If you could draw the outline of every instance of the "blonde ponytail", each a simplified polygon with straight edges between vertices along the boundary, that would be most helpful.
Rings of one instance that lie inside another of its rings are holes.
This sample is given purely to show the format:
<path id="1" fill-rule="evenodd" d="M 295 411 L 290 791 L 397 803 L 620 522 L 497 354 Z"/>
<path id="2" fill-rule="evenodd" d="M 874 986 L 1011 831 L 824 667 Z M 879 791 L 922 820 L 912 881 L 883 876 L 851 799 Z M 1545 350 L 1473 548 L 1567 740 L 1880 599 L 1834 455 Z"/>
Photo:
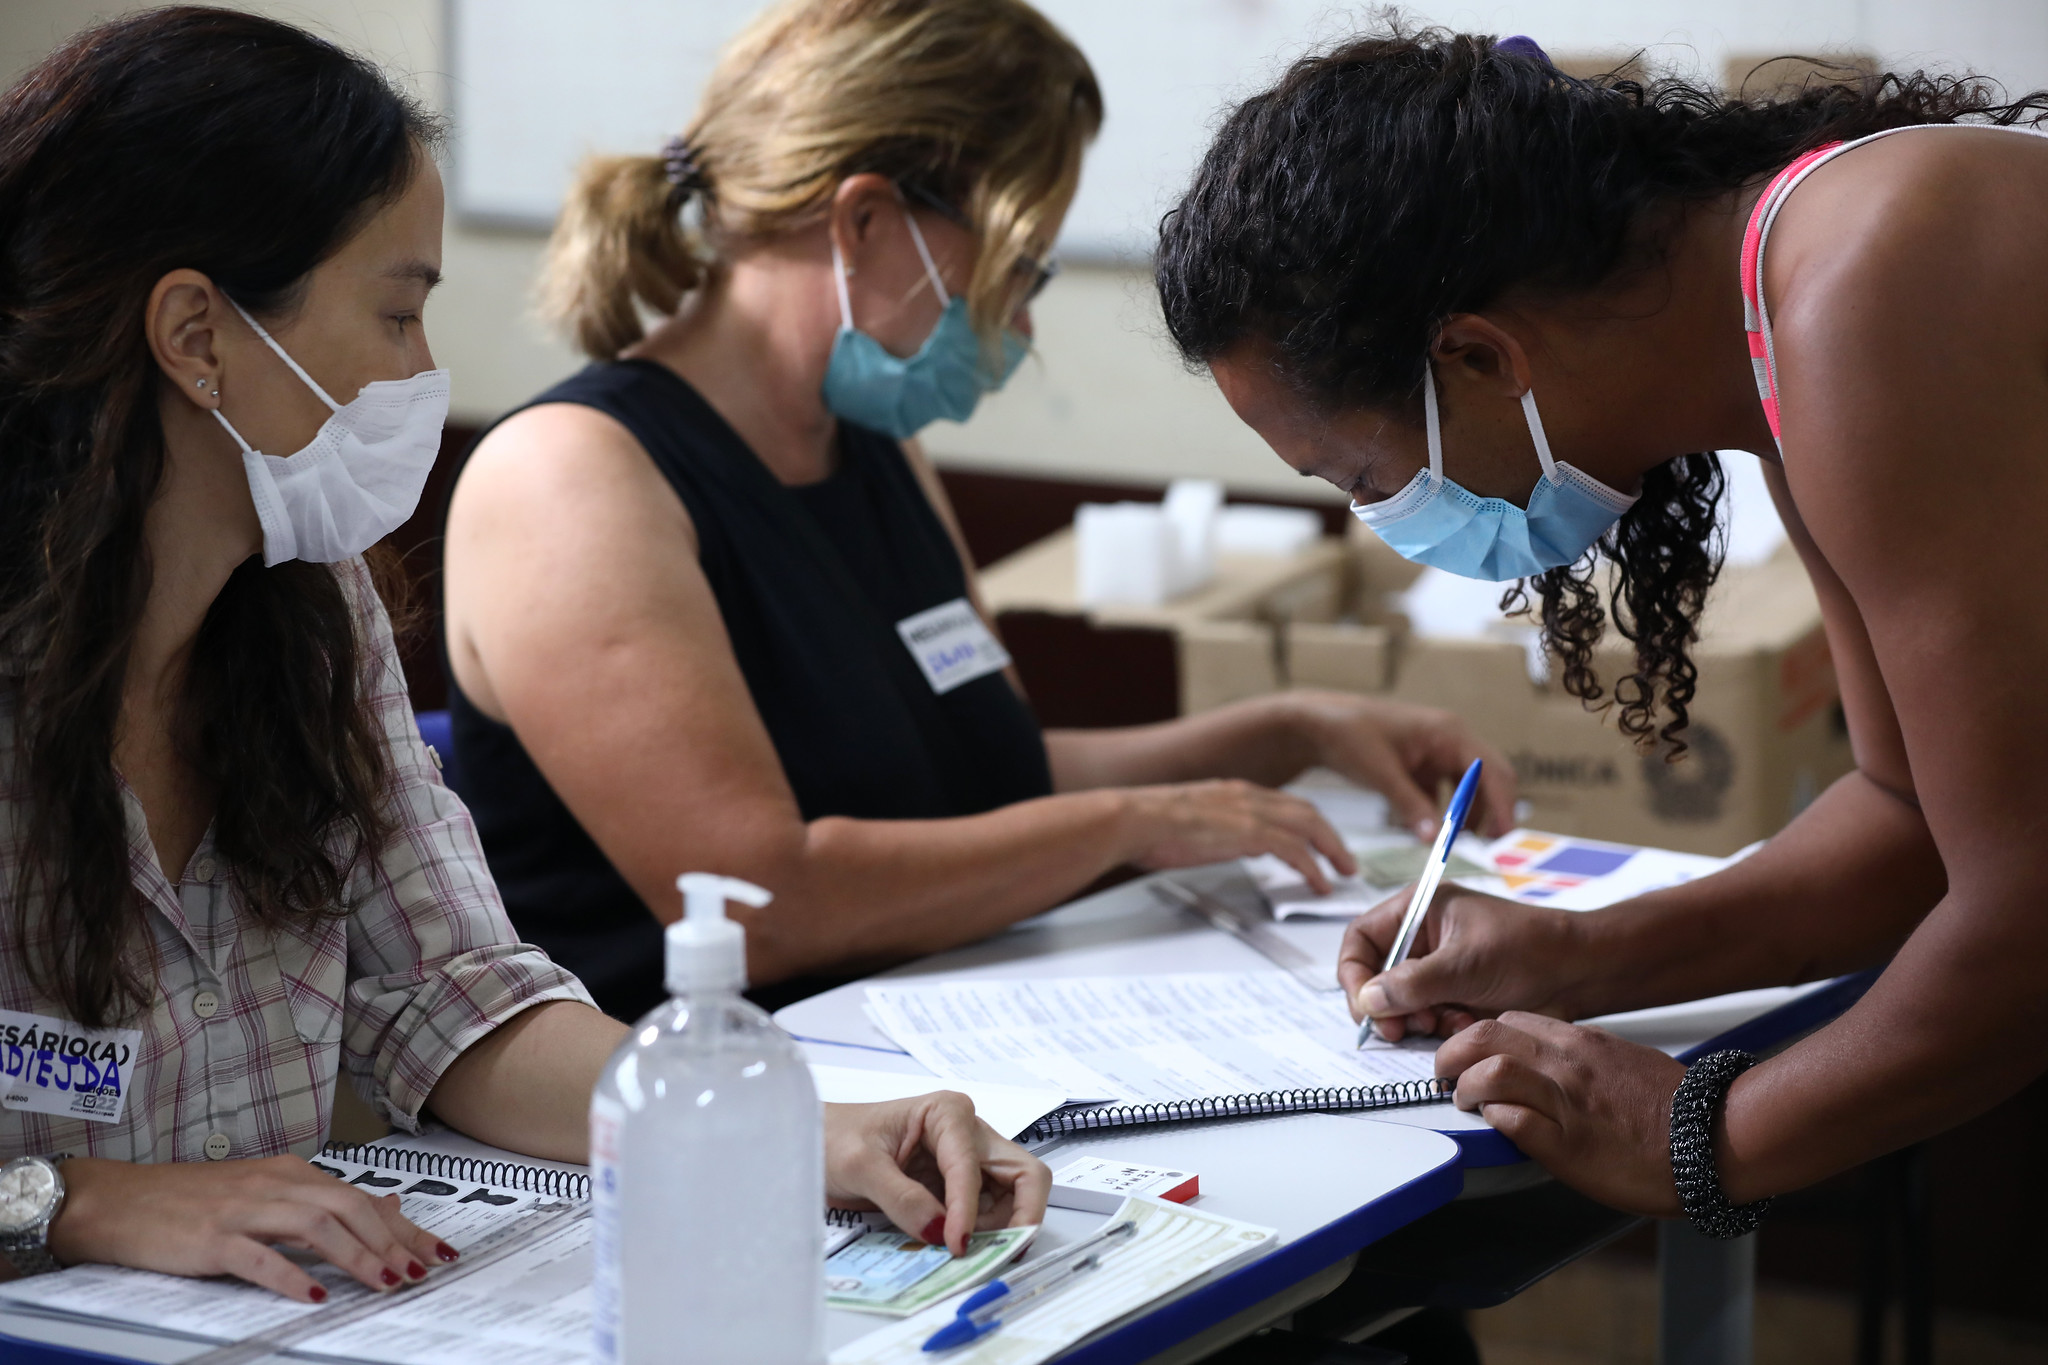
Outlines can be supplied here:
<path id="1" fill-rule="evenodd" d="M 676 310 L 684 295 L 701 283 L 706 267 L 682 225 L 678 198 L 660 156 L 591 157 L 580 169 L 551 240 L 541 284 L 540 305 L 544 316 L 567 332 L 591 359 L 610 360 L 645 335 L 641 307 L 663 316 Z"/>
<path id="2" fill-rule="evenodd" d="M 992 347 L 1015 306 L 1019 259 L 1046 252 L 1053 220 L 1075 191 L 1083 147 L 1099 128 L 1103 111 L 1099 86 L 1081 51 L 1024 0 L 786 0 L 763 13 L 723 51 L 692 122 L 674 142 L 679 179 L 702 196 L 702 237 L 683 228 L 679 196 L 663 157 L 603 157 L 586 164 L 556 230 L 542 287 L 543 309 L 594 358 L 607 361 L 644 335 L 640 306 L 667 315 L 703 280 L 718 250 L 807 227 L 823 215 L 842 180 L 874 172 L 944 201 L 973 223 L 982 247 L 966 292 L 975 328 Z"/>

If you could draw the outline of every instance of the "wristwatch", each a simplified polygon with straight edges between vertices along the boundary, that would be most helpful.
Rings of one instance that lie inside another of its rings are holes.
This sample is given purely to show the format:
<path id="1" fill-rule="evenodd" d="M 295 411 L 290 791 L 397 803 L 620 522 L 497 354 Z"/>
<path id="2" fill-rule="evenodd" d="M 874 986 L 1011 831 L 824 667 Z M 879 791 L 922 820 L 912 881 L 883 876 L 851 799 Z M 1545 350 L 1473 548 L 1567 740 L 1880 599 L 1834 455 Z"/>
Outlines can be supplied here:
<path id="1" fill-rule="evenodd" d="M 64 1157 L 22 1156 L 0 1165 L 0 1249 L 20 1277 L 32 1276 L 62 1269 L 48 1250 L 48 1232 L 63 1206 L 67 1190 L 58 1165 Z"/>

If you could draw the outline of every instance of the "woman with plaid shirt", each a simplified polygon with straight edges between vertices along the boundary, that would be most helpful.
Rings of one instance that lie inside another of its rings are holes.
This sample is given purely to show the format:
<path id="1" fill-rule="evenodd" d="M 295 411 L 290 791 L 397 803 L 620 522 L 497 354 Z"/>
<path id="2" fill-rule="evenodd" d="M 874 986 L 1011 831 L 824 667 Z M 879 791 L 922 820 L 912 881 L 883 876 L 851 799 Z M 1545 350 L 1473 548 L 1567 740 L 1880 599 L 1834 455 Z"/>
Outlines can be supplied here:
<path id="1" fill-rule="evenodd" d="M 60 1157 L 64 1200 L 42 1246 L 9 1249 L 19 1271 L 94 1259 L 184 1274 L 232 1274 L 309 1302 L 325 1292 L 274 1245 L 312 1250 L 374 1288 L 395 1288 L 456 1254 L 372 1196 L 313 1171 L 339 1070 L 402 1130 L 432 1116 L 482 1141 L 545 1158 L 584 1161 L 588 1094 L 626 1026 L 598 1012 L 575 977 L 514 937 L 464 807 L 441 783 L 413 723 L 370 546 L 411 514 L 437 449 L 447 393 L 419 324 L 440 261 L 443 203 L 431 121 L 365 63 L 292 27 L 223 10 L 156 10 L 80 34 L 0 98 L 0 896 L 0 1158 Z M 1043 1166 L 981 1124 L 959 1095 L 827 1110 L 827 1185 L 836 1203 L 873 1207 L 959 1250 L 973 1227 L 1039 1219 L 1049 1182 Z"/>

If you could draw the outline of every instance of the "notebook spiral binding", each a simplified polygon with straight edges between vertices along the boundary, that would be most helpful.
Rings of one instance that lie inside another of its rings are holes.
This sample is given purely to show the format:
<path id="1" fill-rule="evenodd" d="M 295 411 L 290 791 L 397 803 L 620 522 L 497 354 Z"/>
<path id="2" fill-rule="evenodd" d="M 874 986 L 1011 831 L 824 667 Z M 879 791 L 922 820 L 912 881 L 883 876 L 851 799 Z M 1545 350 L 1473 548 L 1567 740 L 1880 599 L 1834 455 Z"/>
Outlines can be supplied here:
<path id="1" fill-rule="evenodd" d="M 397 1170 L 428 1177 L 464 1181 L 561 1198 L 584 1200 L 590 1198 L 591 1182 L 588 1174 L 559 1171 L 516 1163 L 476 1159 L 375 1144 L 342 1146 L 330 1144 L 320 1154 L 330 1159 Z"/>
<path id="2" fill-rule="evenodd" d="M 860 1211 L 828 1207 L 825 1214 L 825 1223 L 831 1227 L 848 1229 L 859 1228 L 866 1229 L 866 1215 Z"/>
<path id="3" fill-rule="evenodd" d="M 1452 1085 L 1439 1077 L 1358 1087 L 1327 1087 L 1110 1107 L 1061 1110 L 1039 1119 L 1019 1140 L 1031 1142 L 1088 1131 L 1173 1122 L 1303 1112 L 1359 1110 L 1433 1101 L 1451 1093 Z"/>

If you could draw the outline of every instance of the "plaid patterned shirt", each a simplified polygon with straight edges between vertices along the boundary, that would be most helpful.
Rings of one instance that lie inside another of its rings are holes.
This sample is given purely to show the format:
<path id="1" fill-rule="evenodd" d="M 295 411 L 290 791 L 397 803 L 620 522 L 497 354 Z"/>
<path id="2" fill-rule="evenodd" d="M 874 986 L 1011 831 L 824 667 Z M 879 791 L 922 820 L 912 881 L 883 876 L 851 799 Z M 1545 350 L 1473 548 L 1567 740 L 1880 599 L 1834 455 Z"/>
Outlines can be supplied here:
<path id="1" fill-rule="evenodd" d="M 438 1078 L 465 1048 L 526 1007 L 546 1000 L 591 1000 L 579 981 L 536 948 L 516 941 L 466 809 L 441 781 L 414 722 L 388 619 L 359 559 L 336 569 L 357 605 L 374 703 L 392 749 L 394 836 L 378 857 L 360 860 L 348 890 L 349 914 L 270 933 L 243 918 L 239 892 L 208 832 L 176 881 L 160 869 L 139 802 L 123 783 L 132 883 L 145 902 L 155 958 L 155 996 L 145 1016 L 127 1021 L 141 1036 L 123 1070 L 126 1104 L 117 1122 L 0 1107 L 0 1157 L 59 1152 L 146 1162 L 314 1153 L 325 1142 L 338 1067 L 395 1126 L 416 1132 L 422 1107 Z M 0 894 L 12 895 L 27 812 L 16 765 L 14 696 L 0 687 Z M 34 992 L 26 978 L 10 905 L 0 921 L 0 1009 L 63 1019 L 55 1002 Z M 0 1088 L 19 1091 L 23 1052 L 0 1033 Z"/>

